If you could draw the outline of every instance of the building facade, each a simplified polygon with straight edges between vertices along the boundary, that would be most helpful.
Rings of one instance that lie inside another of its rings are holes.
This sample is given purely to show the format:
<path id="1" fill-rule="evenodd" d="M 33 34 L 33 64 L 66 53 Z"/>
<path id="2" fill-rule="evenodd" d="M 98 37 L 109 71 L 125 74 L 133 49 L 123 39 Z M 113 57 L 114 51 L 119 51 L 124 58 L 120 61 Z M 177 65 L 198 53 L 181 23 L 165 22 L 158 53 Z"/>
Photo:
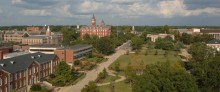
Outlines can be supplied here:
<path id="1" fill-rule="evenodd" d="M 46 31 L 45 34 L 37 35 L 31 35 L 27 37 L 23 37 L 22 42 L 22 44 L 27 44 L 31 45 L 38 44 L 59 44 L 62 40 L 62 34 L 58 33 L 54 33 L 50 31 L 50 27 L 48 26 Z"/>
<path id="2" fill-rule="evenodd" d="M 55 69 L 59 62 L 59 60 L 57 56 L 53 54 L 33 53 L 35 54 L 28 54 L 11 58 L 2 60 L 0 60 L 0 92 L 11 92 L 12 90 L 16 90 L 16 92 L 27 92 L 31 85 L 35 84 L 40 82 L 40 79 L 47 77 L 50 74 L 55 72 Z"/>
<path id="3" fill-rule="evenodd" d="M 217 50 L 218 51 L 220 51 L 220 40 L 212 40 L 208 42 L 207 45 L 208 46 L 213 48 Z"/>
<path id="4" fill-rule="evenodd" d="M 210 35 L 214 38 L 220 40 L 220 29 L 201 29 L 201 33 L 205 34 L 209 34 Z"/>
<path id="5" fill-rule="evenodd" d="M 77 60 L 79 60 L 85 57 L 85 55 L 86 55 L 92 52 L 92 47 L 93 49 L 92 45 L 88 45 L 80 44 L 79 45 L 69 46 L 63 47 L 65 46 L 51 45 L 34 45 L 30 46 L 29 51 L 30 53 L 34 53 L 39 52 L 49 54 L 56 54 L 58 58 L 62 61 L 66 61 L 69 65 L 73 65 L 73 62 Z"/>
<path id="6" fill-rule="evenodd" d="M 39 32 L 40 30 L 40 28 L 38 27 L 32 26 L 28 26 L 30 27 L 26 27 L 27 32 L 28 31 L 35 32 Z"/>
<path id="7" fill-rule="evenodd" d="M 82 39 L 83 37 L 83 36 L 87 34 L 91 36 L 94 35 L 98 36 L 99 38 L 102 37 L 109 37 L 111 34 L 111 26 L 108 26 L 104 24 L 106 23 L 102 20 L 100 25 L 98 25 L 100 26 L 96 25 L 96 20 L 94 14 L 91 20 L 91 26 L 82 26 L 80 29 L 80 35 Z"/>
<path id="8" fill-rule="evenodd" d="M 155 40 L 159 38 L 164 38 L 168 36 L 169 37 L 170 37 L 174 40 L 175 39 L 174 35 L 170 34 L 155 34 L 157 35 L 152 34 L 148 34 L 147 37 L 151 39 L 152 43 L 153 42 L 157 41 Z"/>

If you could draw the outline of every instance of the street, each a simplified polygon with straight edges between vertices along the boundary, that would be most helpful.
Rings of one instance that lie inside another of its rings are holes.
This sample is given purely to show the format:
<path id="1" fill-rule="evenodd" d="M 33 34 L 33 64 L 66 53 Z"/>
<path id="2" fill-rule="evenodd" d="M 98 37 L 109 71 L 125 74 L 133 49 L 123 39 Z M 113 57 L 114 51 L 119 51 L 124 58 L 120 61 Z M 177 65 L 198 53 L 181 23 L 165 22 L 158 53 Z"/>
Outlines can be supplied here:
<path id="1" fill-rule="evenodd" d="M 117 49 L 115 53 L 109 56 L 107 56 L 105 57 L 109 59 L 107 61 L 100 64 L 98 64 L 97 68 L 87 72 L 85 78 L 80 81 L 76 84 L 71 86 L 63 87 L 62 86 L 58 92 L 81 92 L 81 89 L 86 85 L 90 82 L 88 81 L 95 81 L 95 79 L 97 79 L 99 73 L 103 71 L 104 68 L 108 68 L 117 58 L 126 53 L 126 50 L 123 50 L 126 48 L 121 49 L 123 48 L 118 48 L 120 49 Z M 129 47 L 127 46 L 129 42 L 126 42 L 126 44 L 124 44 L 121 46 L 119 47 Z"/>

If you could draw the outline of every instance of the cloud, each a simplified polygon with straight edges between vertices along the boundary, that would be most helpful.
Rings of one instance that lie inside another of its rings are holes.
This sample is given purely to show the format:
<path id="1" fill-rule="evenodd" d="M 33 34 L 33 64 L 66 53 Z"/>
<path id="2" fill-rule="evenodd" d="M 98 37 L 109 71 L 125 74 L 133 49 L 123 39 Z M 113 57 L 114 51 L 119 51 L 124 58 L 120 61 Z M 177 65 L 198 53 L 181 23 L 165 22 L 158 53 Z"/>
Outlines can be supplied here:
<path id="1" fill-rule="evenodd" d="M 150 2 L 144 1 L 140 2 L 136 2 L 132 4 L 128 5 L 124 7 L 123 7 L 119 5 L 112 6 L 114 7 L 112 12 L 116 12 L 119 15 L 123 17 L 126 17 L 131 18 L 131 16 L 135 16 L 134 18 L 140 17 L 141 16 L 154 15 L 166 18 L 169 18 L 177 16 L 198 16 L 202 14 L 216 15 L 220 15 L 220 8 L 214 8 L 208 7 L 199 9 L 195 9 L 191 10 L 187 9 L 187 7 L 185 3 L 184 5 L 184 0 L 164 0 L 156 2 L 155 1 L 147 0 Z M 120 1 L 120 3 L 128 1 L 129 0 L 122 0 L 124 1 Z M 130 2 L 132 2 L 131 0 Z"/>
<path id="2" fill-rule="evenodd" d="M 63 6 L 57 9 L 57 11 L 62 15 L 60 16 L 67 17 L 73 17 L 74 15 L 70 12 L 69 8 L 70 10 L 70 5 L 63 5 Z"/>
<path id="3" fill-rule="evenodd" d="M 3 13 L 3 11 L 0 7 L 0 13 Z"/>
<path id="4" fill-rule="evenodd" d="M 18 4 L 22 3 L 22 0 L 12 0 L 12 2 L 11 0 L 12 4 Z"/>
<path id="5" fill-rule="evenodd" d="M 50 16 L 51 14 L 48 10 L 44 9 L 37 10 L 37 9 L 34 10 L 30 9 L 26 9 L 25 11 L 24 9 L 22 13 L 26 16 Z"/>
<path id="6" fill-rule="evenodd" d="M 22 7 L 23 11 L 25 15 L 30 15 L 32 16 L 37 15 L 36 13 L 41 16 L 47 16 L 53 14 L 54 16 L 61 17 L 79 17 L 81 18 L 89 16 L 94 13 L 94 14 L 98 14 L 109 15 L 122 18 L 138 18 L 144 16 L 155 16 L 165 18 L 170 18 L 179 16 L 183 17 L 194 16 L 198 16 L 203 14 L 212 15 L 220 15 L 220 7 L 216 7 L 206 6 L 207 1 L 204 1 L 200 0 L 202 5 L 198 4 L 198 0 L 82 0 L 78 1 L 62 0 L 63 1 L 57 0 L 12 0 L 12 4 L 13 4 L 18 7 Z M 216 2 L 220 2 L 217 0 L 213 1 Z M 191 8 L 193 3 L 193 8 Z M 210 4 L 214 4 L 212 3 L 210 2 Z M 26 12 L 29 11 L 31 12 Z"/>

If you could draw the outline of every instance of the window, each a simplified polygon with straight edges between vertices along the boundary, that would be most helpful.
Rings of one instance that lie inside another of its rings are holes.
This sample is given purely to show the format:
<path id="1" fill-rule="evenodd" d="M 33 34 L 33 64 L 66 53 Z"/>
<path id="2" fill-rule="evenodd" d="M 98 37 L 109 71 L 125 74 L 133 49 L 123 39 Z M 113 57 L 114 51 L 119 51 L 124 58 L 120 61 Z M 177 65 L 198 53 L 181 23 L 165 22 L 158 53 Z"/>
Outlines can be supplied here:
<path id="1" fill-rule="evenodd" d="M 7 77 L 5 77 L 5 82 L 3 83 L 7 84 Z"/>
<path id="2" fill-rule="evenodd" d="M 19 74 L 19 78 L 23 77 L 21 75 L 21 71 Z"/>
<path id="3" fill-rule="evenodd" d="M 13 81 L 13 76 L 11 74 L 10 78 L 10 82 Z"/>
<path id="4" fill-rule="evenodd" d="M 15 80 L 17 80 L 17 74 L 16 73 L 14 74 Z"/>
<path id="5" fill-rule="evenodd" d="M 0 87 L 2 84 L 2 79 L 0 77 Z"/>
<path id="6" fill-rule="evenodd" d="M 31 69 L 29 69 L 29 75 L 31 75 Z"/>
<path id="7" fill-rule="evenodd" d="M 22 85 L 22 81 L 20 81 L 20 83 L 19 87 L 23 86 Z"/>
<path id="8" fill-rule="evenodd" d="M 23 82 L 23 86 L 27 85 L 26 84 L 26 80 L 24 78 Z"/>
<path id="9" fill-rule="evenodd" d="M 23 71 L 23 77 L 25 77 L 25 71 Z"/>

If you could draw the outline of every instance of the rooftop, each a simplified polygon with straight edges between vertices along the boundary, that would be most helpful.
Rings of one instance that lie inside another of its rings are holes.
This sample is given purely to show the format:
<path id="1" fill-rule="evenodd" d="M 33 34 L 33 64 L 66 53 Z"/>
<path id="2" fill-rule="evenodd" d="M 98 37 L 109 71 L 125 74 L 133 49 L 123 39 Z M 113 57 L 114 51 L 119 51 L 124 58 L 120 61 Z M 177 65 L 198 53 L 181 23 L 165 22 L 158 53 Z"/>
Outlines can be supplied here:
<path id="1" fill-rule="evenodd" d="M 15 72 L 23 70 L 30 66 L 33 62 L 36 62 L 42 64 L 52 60 L 57 56 L 53 54 L 48 54 L 38 53 L 40 52 L 37 53 L 27 54 L 11 58 L 0 60 L 0 70 L 2 70 L 6 71 L 10 73 L 15 73 Z"/>
<path id="2" fill-rule="evenodd" d="M 220 40 L 212 40 L 207 43 L 208 44 L 220 44 Z"/>
<path id="3" fill-rule="evenodd" d="M 64 49 L 69 49 L 78 50 L 86 48 L 88 48 L 92 47 L 92 45 L 82 44 L 80 44 L 72 46 L 64 46 L 60 45 L 48 44 L 41 45 L 43 44 L 39 45 L 30 45 L 30 47 L 41 48 L 51 48 Z"/>
<path id="4" fill-rule="evenodd" d="M 204 33 L 220 33 L 220 29 L 201 29 L 201 32 Z"/>

